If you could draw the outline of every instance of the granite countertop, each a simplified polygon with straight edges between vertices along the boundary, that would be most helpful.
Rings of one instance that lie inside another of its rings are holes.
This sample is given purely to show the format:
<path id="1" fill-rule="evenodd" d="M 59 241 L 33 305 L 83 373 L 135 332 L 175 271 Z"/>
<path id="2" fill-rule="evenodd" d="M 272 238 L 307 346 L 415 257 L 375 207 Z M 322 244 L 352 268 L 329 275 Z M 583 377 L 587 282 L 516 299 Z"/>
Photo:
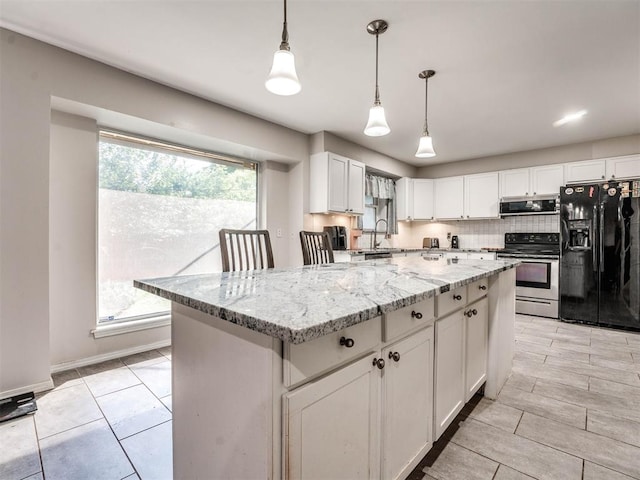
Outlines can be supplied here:
<path id="1" fill-rule="evenodd" d="M 514 267 L 520 262 L 510 259 L 492 260 L 430 260 L 420 257 L 401 257 L 401 258 L 252 271 L 180 276 L 133 281 L 135 287 L 178 303 L 287 342 L 299 344 L 365 321 L 377 316 L 415 303 L 474 281 Z"/>
<path id="2" fill-rule="evenodd" d="M 359 255 L 368 253 L 385 252 L 395 253 L 410 252 L 432 252 L 436 253 L 445 252 L 451 252 L 455 253 L 458 252 L 473 253 L 496 252 L 503 249 L 498 247 L 474 248 L 460 248 L 456 249 L 448 248 L 413 248 L 385 247 L 381 247 L 377 249 L 365 248 L 360 249 L 338 250 L 334 250 L 334 253 L 343 252 L 352 255 Z"/>

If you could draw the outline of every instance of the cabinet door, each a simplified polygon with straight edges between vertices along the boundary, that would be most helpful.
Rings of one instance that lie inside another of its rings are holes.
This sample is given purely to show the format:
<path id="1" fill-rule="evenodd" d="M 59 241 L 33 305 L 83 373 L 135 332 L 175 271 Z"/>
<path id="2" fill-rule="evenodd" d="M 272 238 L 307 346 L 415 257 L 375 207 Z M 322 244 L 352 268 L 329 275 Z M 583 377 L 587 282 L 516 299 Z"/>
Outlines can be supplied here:
<path id="1" fill-rule="evenodd" d="M 530 185 L 533 195 L 552 194 L 559 194 L 560 187 L 564 185 L 564 170 L 563 165 L 550 165 L 548 166 L 532 167 L 530 170 Z"/>
<path id="2" fill-rule="evenodd" d="M 365 164 L 353 160 L 349 160 L 348 179 L 348 201 L 347 212 L 355 214 L 364 214 L 365 177 Z"/>
<path id="3" fill-rule="evenodd" d="M 452 177 L 442 178 L 434 180 L 434 193 L 435 217 L 438 219 L 459 219 L 463 218 L 464 204 L 464 181 L 462 176 Z"/>
<path id="4" fill-rule="evenodd" d="M 412 199 L 413 209 L 413 218 L 417 220 L 429 220 L 433 219 L 434 213 L 434 208 L 433 204 L 434 196 L 434 191 L 433 180 L 429 179 L 413 179 Z"/>
<path id="5" fill-rule="evenodd" d="M 434 327 L 428 327 L 384 349 L 382 354 L 386 364 L 384 371 L 383 391 L 384 405 L 382 442 L 383 448 L 382 478 L 387 479 L 405 478 L 414 460 L 425 455 L 432 443 L 433 379 Z"/>
<path id="6" fill-rule="evenodd" d="M 488 307 L 487 298 L 483 299 L 469 306 L 464 310 L 466 327 L 466 358 L 465 403 L 469 401 L 486 380 L 487 366 L 488 322 Z"/>
<path id="7" fill-rule="evenodd" d="M 346 212 L 348 207 L 348 186 L 349 164 L 349 159 L 334 155 L 329 155 L 328 176 L 328 210 L 338 212 Z"/>
<path id="8" fill-rule="evenodd" d="M 464 375 L 465 359 L 464 319 L 462 310 L 458 310 L 452 314 L 436 321 L 435 378 L 434 388 L 435 394 L 434 417 L 434 441 L 439 438 L 464 406 L 465 390 L 465 380 Z"/>
<path id="9" fill-rule="evenodd" d="M 500 189 L 500 197 L 524 196 L 529 195 L 529 175 L 530 173 L 528 168 L 524 168 L 522 169 L 516 169 L 500 171 L 499 173 Z"/>
<path id="10" fill-rule="evenodd" d="M 629 156 L 618 157 L 606 159 L 606 173 L 608 179 L 640 178 L 640 155 L 631 155 Z"/>
<path id="11" fill-rule="evenodd" d="M 499 176 L 497 172 L 491 172 L 474 175 L 468 175 L 464 177 L 464 214 L 466 218 L 497 218 L 499 213 Z"/>
<path id="12" fill-rule="evenodd" d="M 598 181 L 605 178 L 606 171 L 605 160 L 591 160 L 593 161 L 576 162 L 565 164 L 565 183 L 589 182 Z"/>
<path id="13" fill-rule="evenodd" d="M 398 220 L 413 220 L 413 179 L 405 177 L 403 177 L 396 182 L 396 190 L 397 216 Z"/>
<path id="14" fill-rule="evenodd" d="M 308 384 L 283 396 L 284 442 L 284 461 L 283 472 L 286 479 L 379 479 L 379 463 L 378 411 L 381 377 L 379 371 L 372 363 L 376 355 L 372 354 L 317 381 Z"/>

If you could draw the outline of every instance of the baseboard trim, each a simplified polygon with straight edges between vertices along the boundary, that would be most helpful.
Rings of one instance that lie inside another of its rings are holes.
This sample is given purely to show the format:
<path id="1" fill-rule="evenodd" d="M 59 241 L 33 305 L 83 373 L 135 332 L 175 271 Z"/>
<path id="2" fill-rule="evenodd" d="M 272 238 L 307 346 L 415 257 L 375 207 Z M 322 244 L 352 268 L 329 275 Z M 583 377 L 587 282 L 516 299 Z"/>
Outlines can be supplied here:
<path id="1" fill-rule="evenodd" d="M 48 380 L 34 384 L 6 391 L 0 392 L 0 399 L 8 398 L 16 396 L 25 393 L 32 392 L 37 393 L 49 390 L 54 387 L 53 381 L 50 376 Z"/>
<path id="2" fill-rule="evenodd" d="M 95 364 L 147 351 L 165 347 L 171 345 L 171 339 L 167 339 L 155 343 L 138 346 L 93 356 L 71 361 L 59 363 L 51 366 L 51 374 L 63 371 Z"/>

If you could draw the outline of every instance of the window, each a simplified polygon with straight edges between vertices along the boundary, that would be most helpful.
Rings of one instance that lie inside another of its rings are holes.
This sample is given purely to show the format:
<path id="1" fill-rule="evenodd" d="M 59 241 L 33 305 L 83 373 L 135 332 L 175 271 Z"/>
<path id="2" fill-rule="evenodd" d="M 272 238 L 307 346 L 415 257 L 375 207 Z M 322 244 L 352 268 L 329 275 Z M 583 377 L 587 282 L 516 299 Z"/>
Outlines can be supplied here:
<path id="1" fill-rule="evenodd" d="M 99 148 L 98 248 L 99 324 L 113 323 L 159 316 L 170 312 L 170 302 L 133 287 L 134 279 L 221 271 L 218 231 L 222 228 L 257 228 L 257 171 L 255 163 L 221 156 L 165 143 L 101 130 Z"/>

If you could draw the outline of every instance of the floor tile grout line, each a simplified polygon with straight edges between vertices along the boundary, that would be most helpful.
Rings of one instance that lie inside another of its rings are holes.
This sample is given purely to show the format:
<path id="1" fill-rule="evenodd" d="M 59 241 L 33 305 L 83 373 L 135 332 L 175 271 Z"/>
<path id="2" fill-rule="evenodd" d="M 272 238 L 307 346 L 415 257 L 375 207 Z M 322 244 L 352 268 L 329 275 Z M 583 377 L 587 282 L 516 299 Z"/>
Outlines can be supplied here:
<path id="1" fill-rule="evenodd" d="M 32 416 L 32 420 L 36 442 L 38 450 L 38 454 L 40 465 L 41 470 L 40 471 L 42 474 L 43 480 L 45 480 L 44 463 L 42 457 L 42 451 L 40 443 L 40 440 L 38 436 L 38 429 L 37 424 L 35 420 L 35 413 L 37 413 L 37 409 Z M 24 477 L 27 478 L 29 477 Z"/>
<path id="2" fill-rule="evenodd" d="M 122 438 L 118 439 L 119 442 L 121 442 L 135 436 L 139 434 L 147 431 L 170 422 L 172 422 L 173 418 L 170 418 L 157 424 L 143 429 L 139 431 Z"/>

